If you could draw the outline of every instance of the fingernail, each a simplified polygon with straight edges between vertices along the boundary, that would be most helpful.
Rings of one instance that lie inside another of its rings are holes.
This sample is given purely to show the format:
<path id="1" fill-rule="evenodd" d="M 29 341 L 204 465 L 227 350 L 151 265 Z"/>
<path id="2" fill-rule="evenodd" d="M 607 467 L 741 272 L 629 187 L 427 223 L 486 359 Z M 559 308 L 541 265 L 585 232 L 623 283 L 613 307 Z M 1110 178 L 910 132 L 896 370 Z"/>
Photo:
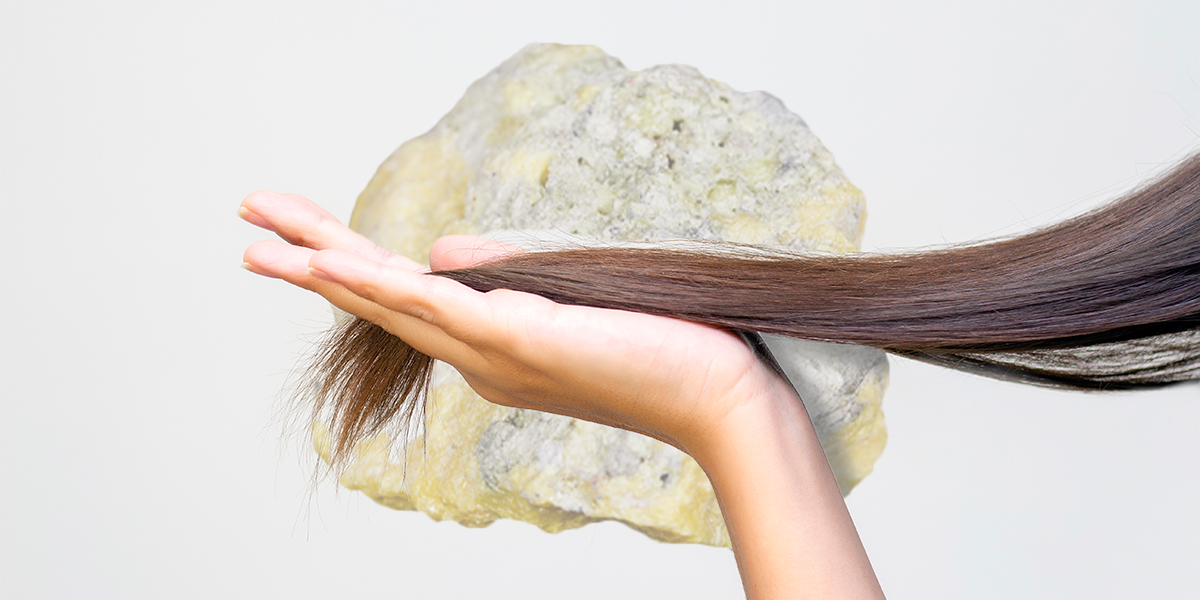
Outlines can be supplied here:
<path id="1" fill-rule="evenodd" d="M 308 273 L 313 277 L 324 280 L 329 282 L 338 283 L 336 279 L 335 279 L 327 273 L 312 267 L 308 267 Z"/>
<path id="2" fill-rule="evenodd" d="M 241 266 L 244 269 L 255 274 L 268 277 L 275 277 L 270 273 L 262 270 L 247 262 L 243 262 Z"/>
<path id="3" fill-rule="evenodd" d="M 240 206 L 237 211 L 238 216 L 245 221 L 261 228 L 273 231 L 273 228 L 269 222 L 258 214 L 243 206 Z"/>

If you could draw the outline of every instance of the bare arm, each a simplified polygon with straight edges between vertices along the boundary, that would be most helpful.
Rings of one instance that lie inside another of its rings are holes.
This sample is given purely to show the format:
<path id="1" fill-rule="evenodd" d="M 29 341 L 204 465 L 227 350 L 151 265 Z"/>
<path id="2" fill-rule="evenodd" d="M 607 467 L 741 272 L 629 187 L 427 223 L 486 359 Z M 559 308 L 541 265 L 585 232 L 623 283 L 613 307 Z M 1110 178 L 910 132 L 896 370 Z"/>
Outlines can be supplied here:
<path id="1" fill-rule="evenodd" d="M 708 474 L 720 501 L 748 598 L 883 597 L 804 408 L 788 384 L 755 359 L 753 353 L 733 334 L 693 323 L 635 313 L 554 304 L 537 296 L 504 290 L 482 294 L 450 280 L 425 275 L 419 265 L 380 248 L 349 230 L 313 203 L 297 196 L 260 192 L 247 197 L 238 213 L 247 221 L 277 233 L 289 243 L 258 242 L 245 251 L 247 269 L 316 292 L 344 310 L 375 322 L 422 352 L 453 365 L 483 398 L 502 404 L 563 414 L 652 435 L 691 454 Z M 464 266 L 513 251 L 511 247 L 464 236 L 451 236 L 436 243 L 430 260 L 437 269 Z"/>
<path id="2" fill-rule="evenodd" d="M 748 396 L 741 406 L 715 427 L 691 452 L 713 483 L 731 539 L 747 598 L 883 598 L 882 592 L 804 406 L 789 385 L 772 374 L 769 389 Z"/>

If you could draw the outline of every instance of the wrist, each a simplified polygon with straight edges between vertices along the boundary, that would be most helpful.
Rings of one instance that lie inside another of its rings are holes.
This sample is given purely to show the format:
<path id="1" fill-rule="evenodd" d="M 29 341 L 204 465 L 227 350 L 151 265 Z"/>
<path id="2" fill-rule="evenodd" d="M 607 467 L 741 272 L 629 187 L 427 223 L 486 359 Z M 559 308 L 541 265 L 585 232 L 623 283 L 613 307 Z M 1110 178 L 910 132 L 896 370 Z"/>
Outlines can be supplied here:
<path id="1" fill-rule="evenodd" d="M 706 399 L 703 405 L 715 407 L 711 412 L 695 422 L 685 435 L 678 437 L 679 447 L 693 457 L 705 471 L 723 469 L 725 464 L 749 458 L 750 454 L 745 451 L 755 447 L 762 450 L 771 438 L 778 444 L 780 435 L 794 435 L 804 429 L 813 429 L 802 401 L 796 394 L 790 383 L 760 364 L 740 382 L 737 387 L 724 393 L 722 397 Z M 811 437 L 816 438 L 814 429 Z"/>
<path id="2" fill-rule="evenodd" d="M 841 597 L 883 597 L 803 403 L 787 381 L 772 374 L 763 384 L 748 388 L 727 413 L 687 448 L 708 475 L 721 506 L 748 598 Z"/>

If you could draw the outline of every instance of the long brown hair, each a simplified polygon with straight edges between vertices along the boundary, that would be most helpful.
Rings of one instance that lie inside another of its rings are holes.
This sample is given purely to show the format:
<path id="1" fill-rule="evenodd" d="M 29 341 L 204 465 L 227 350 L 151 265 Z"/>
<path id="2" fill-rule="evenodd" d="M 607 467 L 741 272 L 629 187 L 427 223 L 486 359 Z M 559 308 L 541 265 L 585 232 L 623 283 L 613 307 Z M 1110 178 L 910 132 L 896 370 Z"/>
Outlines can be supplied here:
<path id="1" fill-rule="evenodd" d="M 995 242 L 914 253 L 807 256 L 724 244 L 678 249 L 589 248 L 520 254 L 465 269 L 433 272 L 481 291 L 504 288 L 538 294 L 560 303 L 620 309 L 678 318 L 733 330 L 870 346 L 895 354 L 984 375 L 1038 385 L 1087 390 L 1118 390 L 1159 386 L 1200 379 L 1200 153 L 1151 183 L 1096 211 L 1021 236 Z M 353 441 L 413 415 L 428 383 L 432 360 L 370 322 L 358 318 L 333 329 L 325 339 L 308 373 L 317 411 L 331 426 L 334 459 L 344 458 Z"/>

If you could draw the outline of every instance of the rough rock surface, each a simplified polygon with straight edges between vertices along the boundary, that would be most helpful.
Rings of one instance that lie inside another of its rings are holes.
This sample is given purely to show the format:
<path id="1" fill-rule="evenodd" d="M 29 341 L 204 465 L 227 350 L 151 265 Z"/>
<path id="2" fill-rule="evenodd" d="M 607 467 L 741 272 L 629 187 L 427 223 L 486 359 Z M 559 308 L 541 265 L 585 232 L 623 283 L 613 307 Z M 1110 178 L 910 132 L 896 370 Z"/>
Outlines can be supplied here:
<path id="1" fill-rule="evenodd" d="M 691 238 L 718 239 L 812 251 L 837 252 L 857 250 L 865 216 L 863 194 L 851 184 L 803 121 L 766 93 L 740 93 L 685 66 L 661 66 L 633 73 L 595 47 L 531 45 L 471 86 L 457 106 L 428 133 L 404 144 L 382 165 L 359 199 L 350 226 L 386 247 L 424 262 L 435 238 L 452 233 L 526 232 L 531 240 L 550 231 L 606 242 Z M 639 435 L 565 417 L 492 405 L 479 398 L 452 368 L 437 365 L 421 434 L 396 445 L 385 435 L 360 442 L 341 482 L 387 506 L 480 527 L 500 518 L 521 519 L 553 532 L 599 520 L 616 519 L 658 540 L 728 545 L 728 538 L 709 482 L 692 458 L 660 442 Z M 887 439 L 880 405 L 887 374 L 887 360 L 878 350 L 771 338 L 769 342 L 803 396 L 844 494 L 870 472 Z M 318 424 L 314 437 L 318 450 L 328 449 L 328 437 Z"/>

